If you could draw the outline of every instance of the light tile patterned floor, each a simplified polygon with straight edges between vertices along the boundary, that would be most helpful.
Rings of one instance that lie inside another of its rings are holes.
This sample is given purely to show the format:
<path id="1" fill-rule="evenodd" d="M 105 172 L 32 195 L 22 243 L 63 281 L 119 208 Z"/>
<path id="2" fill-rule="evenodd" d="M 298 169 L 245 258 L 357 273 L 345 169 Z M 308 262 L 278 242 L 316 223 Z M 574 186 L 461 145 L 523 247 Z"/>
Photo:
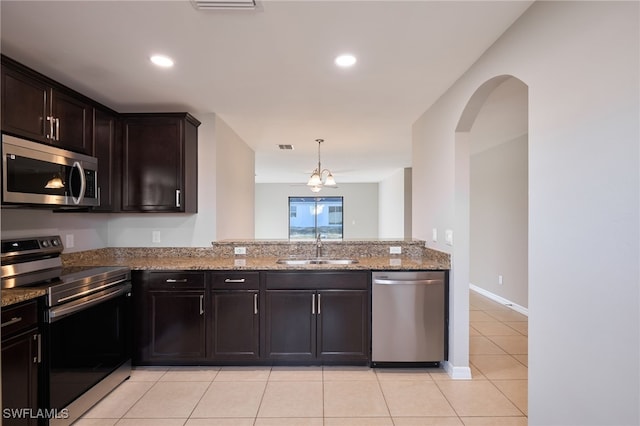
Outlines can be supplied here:
<path id="1" fill-rule="evenodd" d="M 135 368 L 130 379 L 117 388 L 77 422 L 76 426 L 223 426 L 276 426 L 412 426 L 423 425 L 446 426 L 522 426 L 527 425 L 527 317 L 471 291 L 470 296 L 470 358 L 473 380 L 465 381 L 453 380 L 441 369 L 373 369 L 362 367 L 147 367 Z"/>

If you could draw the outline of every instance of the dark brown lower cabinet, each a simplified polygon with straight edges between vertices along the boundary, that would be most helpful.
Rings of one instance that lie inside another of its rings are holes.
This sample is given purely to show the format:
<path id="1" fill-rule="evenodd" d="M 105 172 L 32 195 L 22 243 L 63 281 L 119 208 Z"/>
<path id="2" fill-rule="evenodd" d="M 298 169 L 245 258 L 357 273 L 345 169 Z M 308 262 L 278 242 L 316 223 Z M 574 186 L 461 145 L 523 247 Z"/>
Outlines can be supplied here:
<path id="1" fill-rule="evenodd" d="M 259 290 L 213 290 L 211 298 L 212 302 L 211 341 L 211 357 L 216 360 L 223 361 L 248 361 L 260 359 L 259 346 Z"/>
<path id="2" fill-rule="evenodd" d="M 315 292 L 303 290 L 266 290 L 265 323 L 265 346 L 266 356 L 272 360 L 311 361 L 316 359 L 316 321 L 314 303 L 315 305 Z"/>
<path id="3" fill-rule="evenodd" d="M 322 290 L 317 293 L 318 300 L 317 323 L 317 356 L 324 361 L 357 360 L 367 361 L 369 357 L 369 318 L 368 311 L 369 299 L 368 292 L 364 290 Z"/>
<path id="4" fill-rule="evenodd" d="M 205 291 L 177 291 L 150 291 L 148 295 L 150 311 L 150 330 L 149 361 L 201 360 L 206 357 L 205 339 L 206 327 L 204 305 Z"/>
<path id="5" fill-rule="evenodd" d="M 2 424 L 6 426 L 21 425 L 36 425 L 38 385 L 38 372 L 40 360 L 39 345 L 40 336 L 37 326 L 37 301 L 32 301 L 25 304 L 3 308 L 2 313 L 2 348 L 1 352 L 2 382 Z"/>
<path id="6" fill-rule="evenodd" d="M 134 300 L 135 324 L 134 335 L 135 335 L 134 364 L 195 364 L 206 360 L 207 305 L 205 273 L 185 271 L 133 271 L 132 275 Z"/>
<path id="7" fill-rule="evenodd" d="M 370 356 L 370 273 L 363 271 L 276 271 L 270 272 L 244 271 L 134 271 L 132 275 L 136 308 L 136 345 L 134 363 L 142 365 L 249 364 L 319 364 L 323 363 L 368 364 Z"/>
<path id="8" fill-rule="evenodd" d="M 368 280 L 368 274 L 360 272 L 274 272 L 266 274 L 265 309 L 265 323 L 264 338 L 266 359 L 273 361 L 288 361 L 298 363 L 365 363 L 369 361 L 370 345 L 370 335 L 369 328 L 370 320 Z M 316 287 L 312 289 L 303 289 L 310 286 Z"/>

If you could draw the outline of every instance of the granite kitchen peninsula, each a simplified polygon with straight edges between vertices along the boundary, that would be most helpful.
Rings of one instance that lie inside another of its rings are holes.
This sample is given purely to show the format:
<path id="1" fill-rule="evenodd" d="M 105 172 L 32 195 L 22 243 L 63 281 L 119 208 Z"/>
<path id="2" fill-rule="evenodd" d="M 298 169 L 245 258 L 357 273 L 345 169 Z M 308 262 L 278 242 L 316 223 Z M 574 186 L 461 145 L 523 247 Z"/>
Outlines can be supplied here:
<path id="1" fill-rule="evenodd" d="M 107 248 L 64 254 L 63 259 L 65 266 L 126 266 L 134 270 L 284 270 L 303 268 L 313 270 L 324 269 L 373 270 L 450 270 L 450 254 L 426 248 L 423 240 L 364 240 L 322 241 L 322 252 L 320 257 L 334 259 L 357 259 L 358 263 L 337 265 L 333 264 L 287 265 L 276 261 L 290 257 L 303 258 L 316 258 L 318 248 L 316 242 L 291 242 L 287 240 L 235 240 L 213 242 L 211 247 L 179 247 L 175 248 L 141 247 Z"/>
<path id="2" fill-rule="evenodd" d="M 303 365 L 318 364 L 369 365 L 371 361 L 372 271 L 441 271 L 448 289 L 449 254 L 425 248 L 425 241 L 323 241 L 320 248 L 315 242 L 255 241 L 216 241 L 209 248 L 109 248 L 65 254 L 63 260 L 66 266 L 110 265 L 130 267 L 132 272 L 134 324 L 134 365 Z M 334 263 L 277 262 L 283 259 L 320 259 L 356 260 Z M 446 315 L 447 296 L 442 301 Z"/>

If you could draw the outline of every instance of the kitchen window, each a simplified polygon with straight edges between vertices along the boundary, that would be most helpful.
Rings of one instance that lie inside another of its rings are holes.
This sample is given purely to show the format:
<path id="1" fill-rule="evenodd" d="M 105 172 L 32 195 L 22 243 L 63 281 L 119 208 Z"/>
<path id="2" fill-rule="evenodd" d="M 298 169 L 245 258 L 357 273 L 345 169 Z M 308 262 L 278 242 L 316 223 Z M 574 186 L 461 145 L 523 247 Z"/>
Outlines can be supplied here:
<path id="1" fill-rule="evenodd" d="M 314 240 L 319 234 L 323 240 L 341 240 L 343 237 L 343 197 L 289 197 L 289 240 Z"/>

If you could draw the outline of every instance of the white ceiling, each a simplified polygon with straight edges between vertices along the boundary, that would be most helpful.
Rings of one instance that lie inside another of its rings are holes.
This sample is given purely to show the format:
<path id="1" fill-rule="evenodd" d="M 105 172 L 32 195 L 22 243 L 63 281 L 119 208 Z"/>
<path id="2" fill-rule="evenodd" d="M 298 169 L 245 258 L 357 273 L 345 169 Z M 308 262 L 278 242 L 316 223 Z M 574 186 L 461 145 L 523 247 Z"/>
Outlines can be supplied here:
<path id="1" fill-rule="evenodd" d="M 256 182 L 304 182 L 316 164 L 317 138 L 325 138 L 322 148 L 322 165 L 332 170 L 338 182 L 377 182 L 397 170 L 411 165 L 411 124 L 523 13 L 532 1 L 260 1 L 254 10 L 197 11 L 188 0 L 162 1 L 0 1 L 2 53 L 84 93 L 119 112 L 182 111 L 219 114 L 256 153 Z M 332 63 L 335 56 L 346 51 L 357 55 L 358 62 L 352 69 L 339 69 Z M 156 69 L 149 61 L 150 54 L 163 53 L 173 57 L 176 63 L 172 69 Z M 279 151 L 277 144 L 294 144 L 294 151 Z"/>

